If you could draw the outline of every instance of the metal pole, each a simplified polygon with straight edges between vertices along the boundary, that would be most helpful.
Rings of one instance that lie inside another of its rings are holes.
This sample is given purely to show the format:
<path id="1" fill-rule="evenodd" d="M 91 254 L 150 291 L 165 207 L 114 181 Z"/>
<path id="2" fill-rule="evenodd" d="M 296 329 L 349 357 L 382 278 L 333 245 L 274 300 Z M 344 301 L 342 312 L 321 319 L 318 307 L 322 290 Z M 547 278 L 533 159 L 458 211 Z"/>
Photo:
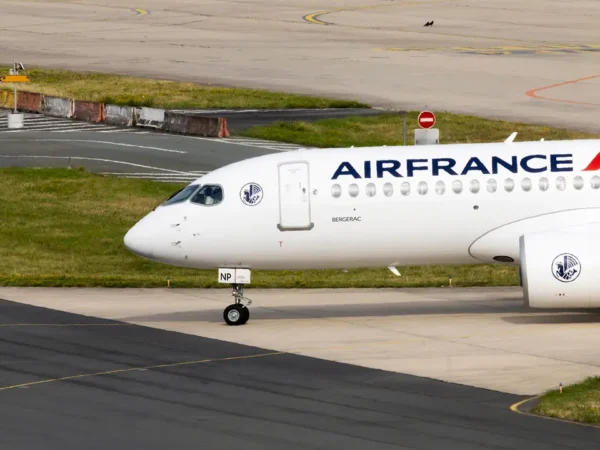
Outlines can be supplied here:
<path id="1" fill-rule="evenodd" d="M 17 114 L 17 84 L 15 83 L 13 83 L 14 93 L 14 113 Z M 16 67 L 16 63 L 13 59 L 13 72 L 16 76 L 17 72 Z"/>

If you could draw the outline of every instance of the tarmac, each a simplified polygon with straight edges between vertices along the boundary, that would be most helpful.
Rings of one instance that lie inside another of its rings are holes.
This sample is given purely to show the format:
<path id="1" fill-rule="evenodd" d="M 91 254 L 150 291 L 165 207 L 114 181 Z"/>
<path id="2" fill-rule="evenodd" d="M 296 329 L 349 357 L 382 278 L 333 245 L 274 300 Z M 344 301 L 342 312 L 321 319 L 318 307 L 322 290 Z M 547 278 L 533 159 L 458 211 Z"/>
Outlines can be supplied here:
<path id="1" fill-rule="evenodd" d="M 269 2 L 220 0 L 171 4 L 160 1 L 105 0 L 102 4 L 85 2 L 4 0 L 0 20 L 0 54 L 6 64 L 16 59 L 28 65 L 195 81 L 217 85 L 250 87 L 359 100 L 381 107 L 455 112 L 597 132 L 596 118 L 600 102 L 598 69 L 600 44 L 597 28 L 600 3 L 587 0 L 540 1 L 492 0 L 484 2 L 437 0 L 402 1 L 370 0 L 343 0 L 294 2 L 275 0 Z M 433 19 L 433 27 L 422 26 Z"/>
<path id="2" fill-rule="evenodd" d="M 413 375 L 518 395 L 534 396 L 551 389 L 581 381 L 586 377 L 600 375 L 600 355 L 597 350 L 597 332 L 600 322 L 600 311 L 539 310 L 524 308 L 521 288 L 356 289 L 319 289 L 279 290 L 247 289 L 246 294 L 254 303 L 250 306 L 251 318 L 247 325 L 239 327 L 225 326 L 222 315 L 224 308 L 232 302 L 230 289 L 126 289 L 18 288 L 0 287 L 0 298 L 82 315 L 120 321 L 150 327 L 333 361 L 363 367 Z"/>
<path id="3" fill-rule="evenodd" d="M 127 449 L 134 448 L 157 449 L 171 448 L 184 449 L 314 449 L 318 448 L 371 449 L 559 449 L 597 449 L 600 429 L 517 414 L 508 407 L 524 397 L 313 358 L 116 321 L 80 315 L 0 300 L 0 420 L 2 424 L 0 446 L 12 449 Z M 52 298 L 62 294 L 62 299 L 46 306 L 93 304 L 101 308 L 104 301 L 118 300 L 127 309 L 136 304 L 139 311 L 149 311 L 157 305 L 115 291 L 100 299 L 97 293 L 81 290 L 50 290 Z M 48 296 L 41 290 L 2 290 L 0 297 L 19 297 L 41 303 Z M 266 330 L 265 322 L 258 319 L 240 328 L 225 327 L 233 340 L 247 341 L 239 332 L 252 328 Z M 273 333 L 273 345 L 282 333 Z"/>
<path id="4" fill-rule="evenodd" d="M 292 150 L 300 147 L 290 144 L 269 142 L 260 140 L 239 138 L 226 139 L 193 137 L 150 132 L 146 133 L 114 132 L 104 133 L 100 127 L 97 131 L 63 132 L 41 131 L 23 131 L 16 133 L 0 133 L 0 167 L 84 167 L 91 172 L 131 178 L 142 178 L 168 182 L 190 182 L 200 177 L 207 172 L 239 160 L 255 157 L 275 152 Z"/>

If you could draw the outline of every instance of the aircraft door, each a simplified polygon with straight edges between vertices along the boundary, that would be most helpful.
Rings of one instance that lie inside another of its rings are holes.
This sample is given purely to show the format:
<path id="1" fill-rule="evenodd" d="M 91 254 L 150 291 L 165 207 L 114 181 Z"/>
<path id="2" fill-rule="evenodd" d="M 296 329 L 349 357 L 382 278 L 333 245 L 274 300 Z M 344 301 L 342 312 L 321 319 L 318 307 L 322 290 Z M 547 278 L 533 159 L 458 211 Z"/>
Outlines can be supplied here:
<path id="1" fill-rule="evenodd" d="M 310 191 L 309 174 L 309 166 L 307 162 L 291 162 L 279 165 L 279 195 L 280 217 L 278 228 L 282 231 L 289 231 L 310 230 L 314 226 L 311 220 Z"/>

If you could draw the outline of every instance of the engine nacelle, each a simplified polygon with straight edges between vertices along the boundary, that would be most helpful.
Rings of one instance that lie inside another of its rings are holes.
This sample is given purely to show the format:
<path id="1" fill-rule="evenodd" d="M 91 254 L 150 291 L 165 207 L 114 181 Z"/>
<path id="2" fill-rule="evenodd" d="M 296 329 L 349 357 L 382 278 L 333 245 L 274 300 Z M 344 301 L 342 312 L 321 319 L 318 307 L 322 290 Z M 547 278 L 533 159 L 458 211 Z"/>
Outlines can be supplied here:
<path id="1" fill-rule="evenodd" d="M 523 288 L 525 305 L 535 308 L 600 308 L 600 223 L 592 226 L 575 227 L 560 231 L 526 234 L 520 238 L 521 281 Z"/>

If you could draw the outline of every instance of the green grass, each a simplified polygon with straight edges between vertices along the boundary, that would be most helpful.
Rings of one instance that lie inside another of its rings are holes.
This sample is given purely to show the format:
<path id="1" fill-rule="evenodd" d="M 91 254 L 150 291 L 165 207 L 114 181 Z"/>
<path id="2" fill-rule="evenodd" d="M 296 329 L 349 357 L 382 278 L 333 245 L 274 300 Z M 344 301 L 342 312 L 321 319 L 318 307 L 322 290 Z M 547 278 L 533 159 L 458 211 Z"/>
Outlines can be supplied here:
<path id="1" fill-rule="evenodd" d="M 2 168 L 0 172 L 0 250 L 0 285 L 21 286 L 73 286 L 148 287 L 165 286 L 168 276 L 175 287 L 225 287 L 216 282 L 216 270 L 197 270 L 173 267 L 149 261 L 132 254 L 123 246 L 123 236 L 132 225 L 155 206 L 181 186 L 176 184 L 99 176 L 77 169 Z M 517 285 L 518 279 L 517 268 L 497 265 L 453 266 L 407 267 L 401 269 L 402 277 L 396 277 L 386 269 L 351 270 L 347 273 L 326 270 L 312 271 L 255 272 L 251 287 L 294 288 L 357 287 L 405 287 L 448 286 L 448 274 L 453 275 L 453 286 Z"/>
<path id="2" fill-rule="evenodd" d="M 403 145 L 403 117 L 399 114 L 387 114 L 382 116 L 360 117 L 352 117 L 337 119 L 326 119 L 314 122 L 280 122 L 265 126 L 258 126 L 242 132 L 243 136 L 293 143 L 313 147 L 357 147 L 391 145 Z M 600 137 L 600 135 L 539 126 L 445 113 L 436 113 L 436 126 L 440 131 L 440 143 L 465 143 L 500 142 L 504 140 L 514 131 L 518 131 L 517 141 L 534 140 L 580 139 Z M 413 130 L 418 127 L 417 120 L 418 112 L 407 113 L 407 145 L 414 145 Z"/>
<path id="3" fill-rule="evenodd" d="M 40 69 L 35 68 L 25 71 L 33 82 L 20 85 L 19 89 L 55 96 L 120 105 L 155 107 L 167 109 L 209 108 L 244 109 L 336 108 L 368 107 L 367 105 L 354 101 L 331 99 L 251 89 L 204 86 L 193 83 L 150 79 L 136 77 L 93 73 L 84 73 L 60 70 Z M 0 66 L 0 75 L 8 74 L 9 67 Z M 0 85 L 0 89 L 12 89 L 12 85 Z"/>
<path id="4" fill-rule="evenodd" d="M 600 377 L 591 377 L 580 383 L 564 387 L 562 395 L 559 390 L 555 391 L 549 392 L 542 396 L 537 406 L 531 410 L 532 413 L 566 420 L 600 425 Z"/>

